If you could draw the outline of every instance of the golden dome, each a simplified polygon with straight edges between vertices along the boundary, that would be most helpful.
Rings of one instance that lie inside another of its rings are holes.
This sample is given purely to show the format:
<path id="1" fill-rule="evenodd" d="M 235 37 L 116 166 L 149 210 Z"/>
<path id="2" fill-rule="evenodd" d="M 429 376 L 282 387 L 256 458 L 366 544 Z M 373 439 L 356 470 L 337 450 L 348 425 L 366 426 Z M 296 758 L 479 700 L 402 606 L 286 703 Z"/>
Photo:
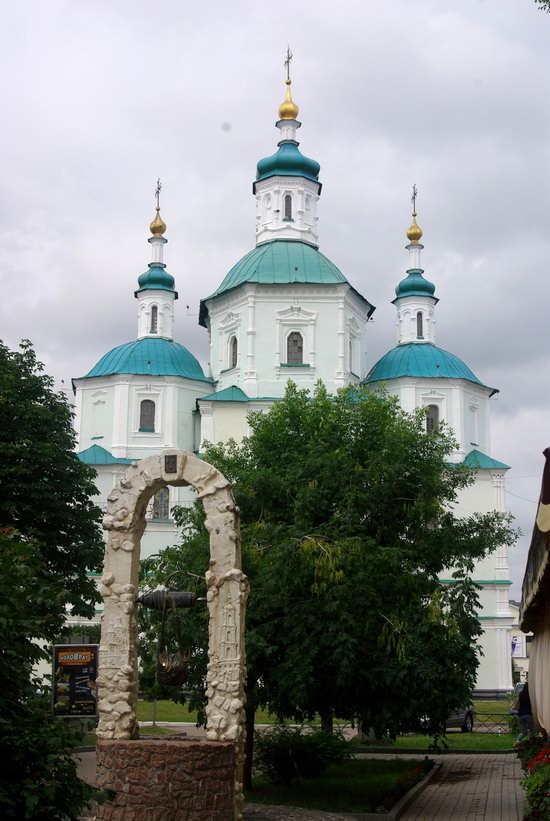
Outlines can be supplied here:
<path id="1" fill-rule="evenodd" d="M 422 229 L 418 225 L 416 221 L 416 212 L 413 212 L 412 218 L 412 222 L 406 233 L 407 238 L 409 239 L 410 243 L 418 243 L 422 237 L 423 233 Z"/>
<path id="2" fill-rule="evenodd" d="M 295 120 L 299 114 L 299 109 L 292 99 L 290 87 L 291 85 L 291 80 L 287 78 L 286 83 L 287 88 L 286 91 L 286 96 L 284 101 L 279 108 L 279 116 L 281 120 Z"/>
<path id="3" fill-rule="evenodd" d="M 150 225 L 150 230 L 153 236 L 162 236 L 166 230 L 167 227 L 160 215 L 160 209 L 158 206 L 156 209 L 156 214 L 154 219 Z"/>

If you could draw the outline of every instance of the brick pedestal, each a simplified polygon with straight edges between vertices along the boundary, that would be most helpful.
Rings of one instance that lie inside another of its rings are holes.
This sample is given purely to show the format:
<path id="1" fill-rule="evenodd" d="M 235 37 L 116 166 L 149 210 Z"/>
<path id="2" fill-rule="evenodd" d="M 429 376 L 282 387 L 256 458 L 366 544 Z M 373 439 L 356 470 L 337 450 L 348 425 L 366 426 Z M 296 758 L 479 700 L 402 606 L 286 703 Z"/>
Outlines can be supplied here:
<path id="1" fill-rule="evenodd" d="M 107 821 L 233 821 L 235 814 L 235 747 L 234 743 L 177 737 L 168 739 L 102 740 L 97 743 L 97 783 L 99 787 L 114 790 L 116 794 L 113 800 L 99 807 L 97 818 Z"/>

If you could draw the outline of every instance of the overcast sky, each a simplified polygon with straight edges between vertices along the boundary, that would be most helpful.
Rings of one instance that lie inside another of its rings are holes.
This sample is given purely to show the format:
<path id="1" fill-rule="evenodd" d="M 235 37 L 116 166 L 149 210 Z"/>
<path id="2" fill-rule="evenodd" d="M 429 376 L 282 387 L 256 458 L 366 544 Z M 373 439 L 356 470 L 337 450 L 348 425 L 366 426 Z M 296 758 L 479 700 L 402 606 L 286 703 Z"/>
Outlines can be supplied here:
<path id="1" fill-rule="evenodd" d="M 413 181 L 419 187 L 418 220 L 423 230 L 425 276 L 437 284 L 437 344 L 463 358 L 482 381 L 501 390 L 492 404 L 492 455 L 509 464 L 507 504 L 525 534 L 509 559 L 517 599 L 539 492 L 543 448 L 549 445 L 550 349 L 548 306 L 550 302 L 549 67 L 550 18 L 529 0 L 310 0 L 284 4 L 253 0 L 156 0 L 26 0 L 3 7 L 3 43 L 0 55 L 3 83 L 2 169 L 0 206 L 1 264 L 0 336 L 12 347 L 29 337 L 58 386 L 86 373 L 106 350 L 136 337 L 135 281 L 149 263 L 148 225 L 153 216 L 156 177 L 163 179 L 162 214 L 168 226 L 165 260 L 178 288 L 176 337 L 206 363 L 207 333 L 197 325 L 198 301 L 216 288 L 232 265 L 254 245 L 255 208 L 251 190 L 257 160 L 275 151 L 277 109 L 284 95 L 284 53 L 288 43 L 293 51 L 293 95 L 300 108 L 302 151 L 321 162 L 320 248 L 377 308 L 370 328 L 369 365 L 395 344 L 394 288 L 408 266 L 404 232 L 410 221 L 410 192 Z"/>

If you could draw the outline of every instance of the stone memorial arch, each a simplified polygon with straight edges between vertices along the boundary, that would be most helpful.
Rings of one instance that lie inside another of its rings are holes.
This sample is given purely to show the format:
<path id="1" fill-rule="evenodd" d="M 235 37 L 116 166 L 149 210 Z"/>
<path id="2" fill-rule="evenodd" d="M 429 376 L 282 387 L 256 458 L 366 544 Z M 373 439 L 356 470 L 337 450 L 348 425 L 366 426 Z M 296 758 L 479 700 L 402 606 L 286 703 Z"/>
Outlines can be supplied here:
<path id="1" fill-rule="evenodd" d="M 141 818 L 149 800 L 152 818 L 180 819 L 240 818 L 242 805 L 242 772 L 244 752 L 244 682 L 245 678 L 244 623 L 248 584 L 241 568 L 239 516 L 230 484 L 217 470 L 188 452 L 168 450 L 132 464 L 111 492 L 103 525 L 108 534 L 101 588 L 104 604 L 99 658 L 98 693 L 98 782 L 116 791 L 114 802 L 99 808 L 99 817 L 118 819 L 135 818 L 138 806 Z M 165 486 L 192 486 L 203 503 L 210 540 L 210 560 L 205 572 L 209 625 L 206 740 L 140 740 L 136 715 L 138 692 L 138 643 L 137 602 L 141 538 L 146 526 L 145 512 L 152 495 Z"/>

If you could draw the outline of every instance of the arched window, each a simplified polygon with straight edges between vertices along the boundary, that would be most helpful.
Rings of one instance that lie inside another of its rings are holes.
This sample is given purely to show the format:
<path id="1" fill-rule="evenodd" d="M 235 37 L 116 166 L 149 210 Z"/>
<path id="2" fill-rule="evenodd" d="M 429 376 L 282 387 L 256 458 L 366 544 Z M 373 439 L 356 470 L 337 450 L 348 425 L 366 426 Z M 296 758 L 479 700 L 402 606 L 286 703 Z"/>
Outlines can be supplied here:
<path id="1" fill-rule="evenodd" d="M 237 367 L 238 355 L 238 343 L 237 338 L 234 334 L 230 339 L 229 346 L 229 367 L 233 368 Z"/>
<path id="2" fill-rule="evenodd" d="M 155 432 L 155 402 L 147 399 L 140 402 L 140 407 L 139 430 L 146 432 Z"/>
<path id="3" fill-rule="evenodd" d="M 166 486 L 155 493 L 153 500 L 151 518 L 157 520 L 165 520 L 169 519 L 169 491 Z"/>
<path id="4" fill-rule="evenodd" d="M 289 221 L 293 219 L 292 212 L 292 197 L 290 194 L 286 194 L 284 198 L 284 219 Z"/>
<path id="5" fill-rule="evenodd" d="M 287 364 L 303 364 L 303 339 L 301 333 L 295 331 L 290 333 L 287 339 Z"/>
<path id="6" fill-rule="evenodd" d="M 416 332 L 417 338 L 423 338 L 423 316 L 422 312 L 419 311 L 416 316 L 416 325 L 417 327 Z"/>
<path id="7" fill-rule="evenodd" d="M 151 314 L 150 333 L 157 333 L 158 325 L 158 309 L 156 305 L 151 308 Z"/>
<path id="8" fill-rule="evenodd" d="M 426 418 L 426 429 L 427 433 L 437 432 L 439 424 L 439 407 L 436 405 L 428 405 L 427 413 Z"/>

